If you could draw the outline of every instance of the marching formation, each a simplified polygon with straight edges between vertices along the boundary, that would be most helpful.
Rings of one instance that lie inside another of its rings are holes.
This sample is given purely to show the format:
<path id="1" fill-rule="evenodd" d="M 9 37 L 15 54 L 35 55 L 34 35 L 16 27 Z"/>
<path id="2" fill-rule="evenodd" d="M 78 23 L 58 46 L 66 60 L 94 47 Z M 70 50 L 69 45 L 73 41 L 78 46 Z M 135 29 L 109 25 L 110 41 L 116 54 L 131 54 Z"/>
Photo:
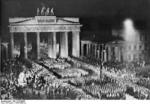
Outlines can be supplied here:
<path id="1" fill-rule="evenodd" d="M 134 64 L 119 64 L 105 63 L 102 67 L 102 77 L 99 77 L 100 73 L 100 63 L 95 61 L 90 62 L 90 60 L 82 59 L 69 58 L 65 59 L 61 58 L 56 59 L 45 59 L 34 62 L 34 61 L 23 59 L 17 57 L 12 60 L 8 60 L 2 63 L 1 78 L 1 99 L 127 99 L 127 94 L 137 99 L 150 99 L 150 81 L 149 77 L 144 78 L 137 75 L 136 72 L 137 67 L 134 67 Z M 131 70 L 127 70 L 132 66 Z M 103 80 L 99 79 L 103 77 Z"/>

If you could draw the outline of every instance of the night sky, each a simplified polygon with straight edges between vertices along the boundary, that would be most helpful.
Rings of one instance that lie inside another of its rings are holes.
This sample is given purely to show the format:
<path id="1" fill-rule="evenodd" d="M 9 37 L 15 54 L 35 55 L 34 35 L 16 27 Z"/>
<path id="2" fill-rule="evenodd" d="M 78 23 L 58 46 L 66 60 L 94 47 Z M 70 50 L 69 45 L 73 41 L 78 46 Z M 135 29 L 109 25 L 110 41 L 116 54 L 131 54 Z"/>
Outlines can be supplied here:
<path id="1" fill-rule="evenodd" d="M 81 35 L 81 39 L 89 39 L 89 38 L 96 41 L 103 41 L 101 42 L 109 41 L 114 39 L 116 38 L 111 36 L 111 30 L 115 28 L 116 29 L 120 29 L 122 25 L 123 20 L 126 18 L 130 18 L 134 21 L 136 28 L 141 29 L 149 29 L 150 27 L 150 0 L 1 0 L 1 30 L 2 38 L 3 40 L 7 39 L 8 35 L 8 26 L 7 28 L 8 22 L 8 17 L 34 17 L 36 14 L 36 8 L 41 7 L 44 5 L 48 7 L 54 7 L 54 11 L 56 16 L 63 17 L 80 17 L 80 21 L 83 25 Z"/>

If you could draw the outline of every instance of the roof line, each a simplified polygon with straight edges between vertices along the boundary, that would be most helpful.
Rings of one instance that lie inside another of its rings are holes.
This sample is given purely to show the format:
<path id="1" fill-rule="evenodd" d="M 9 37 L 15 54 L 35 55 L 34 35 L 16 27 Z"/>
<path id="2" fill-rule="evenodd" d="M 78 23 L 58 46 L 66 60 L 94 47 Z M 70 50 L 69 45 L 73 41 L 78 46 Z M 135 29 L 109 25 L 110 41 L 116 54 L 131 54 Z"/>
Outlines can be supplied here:
<path id="1" fill-rule="evenodd" d="M 63 19 L 64 18 L 59 18 L 57 19 L 62 20 L 68 22 L 74 23 L 78 23 L 80 22 L 75 22 Z"/>
<path id="2" fill-rule="evenodd" d="M 33 19 L 34 18 L 29 18 L 31 19 L 28 19 L 16 22 L 11 22 L 14 23 L 19 23 L 28 21 Z"/>

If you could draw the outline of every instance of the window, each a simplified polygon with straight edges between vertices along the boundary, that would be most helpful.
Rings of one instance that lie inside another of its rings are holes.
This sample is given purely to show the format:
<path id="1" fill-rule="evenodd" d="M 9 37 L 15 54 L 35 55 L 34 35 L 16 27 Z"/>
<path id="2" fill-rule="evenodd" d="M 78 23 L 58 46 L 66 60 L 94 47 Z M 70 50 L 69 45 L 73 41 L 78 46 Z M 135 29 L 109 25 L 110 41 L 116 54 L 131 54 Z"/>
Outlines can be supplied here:
<path id="1" fill-rule="evenodd" d="M 128 50 L 131 50 L 131 45 L 129 45 L 128 48 Z"/>
<path id="2" fill-rule="evenodd" d="M 134 60 L 138 60 L 139 56 L 138 58 L 138 54 L 134 54 L 133 57 Z"/>
<path id="3" fill-rule="evenodd" d="M 137 44 L 136 47 L 137 50 L 139 50 L 139 44 Z"/>
<path id="4" fill-rule="evenodd" d="M 139 45 L 139 50 L 143 49 L 142 48 L 142 45 Z"/>
<path id="5" fill-rule="evenodd" d="M 141 34 L 140 37 L 140 41 L 144 41 L 144 38 Z"/>
<path id="6" fill-rule="evenodd" d="M 139 60 L 143 60 L 143 55 L 141 54 L 139 54 Z"/>
<path id="7" fill-rule="evenodd" d="M 148 41 L 148 38 L 146 34 L 145 37 L 145 41 Z"/>
<path id="8" fill-rule="evenodd" d="M 137 50 L 137 45 L 134 45 L 134 50 Z"/>
<path id="9" fill-rule="evenodd" d="M 128 55 L 128 60 L 131 60 L 131 55 Z"/>

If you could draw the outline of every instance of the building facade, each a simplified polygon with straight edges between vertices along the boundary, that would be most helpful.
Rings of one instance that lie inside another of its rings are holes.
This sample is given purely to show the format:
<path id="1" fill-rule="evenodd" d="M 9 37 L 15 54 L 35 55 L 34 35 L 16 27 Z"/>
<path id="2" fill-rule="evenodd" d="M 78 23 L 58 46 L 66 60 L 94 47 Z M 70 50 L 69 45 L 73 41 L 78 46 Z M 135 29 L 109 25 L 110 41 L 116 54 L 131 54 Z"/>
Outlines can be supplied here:
<path id="1" fill-rule="evenodd" d="M 22 37 L 19 39 L 23 39 L 20 42 L 20 55 L 25 58 L 28 58 L 28 41 L 31 37 L 33 38 L 31 43 L 32 47 L 32 51 L 35 56 L 36 59 L 40 59 L 40 52 L 41 36 L 43 33 L 47 34 L 48 46 L 47 45 L 48 50 L 47 55 L 51 58 L 56 58 L 57 56 L 57 42 L 59 45 L 59 57 L 62 57 L 67 58 L 69 55 L 69 51 L 73 52 L 70 54 L 75 57 L 79 57 L 80 55 L 80 27 L 82 26 L 79 22 L 79 18 L 61 18 L 54 16 L 34 16 L 36 17 L 22 18 L 9 18 L 9 22 L 10 40 L 10 54 L 12 58 L 14 57 L 14 53 L 15 41 L 15 34 L 20 34 L 18 35 Z M 71 45 L 69 48 L 69 43 L 71 40 Z M 59 38 L 57 38 L 58 36 L 59 33 Z"/>
<path id="2" fill-rule="evenodd" d="M 1 42 L 1 61 L 6 61 L 7 60 L 9 56 L 8 55 L 8 43 L 7 42 L 3 42 L 2 44 Z"/>
<path id="3" fill-rule="evenodd" d="M 100 44 L 95 42 L 82 40 L 81 43 L 81 55 L 85 57 L 88 57 L 93 58 L 99 60 L 103 60 L 105 62 L 126 62 L 139 61 L 143 61 L 150 62 L 150 39 L 149 32 L 140 31 L 140 35 L 134 38 L 134 41 L 128 41 L 118 40 L 109 42 L 105 44 Z"/>
<path id="4" fill-rule="evenodd" d="M 106 62 L 107 60 L 107 55 L 104 44 L 101 44 L 99 43 L 86 40 L 82 40 L 81 43 L 81 56 L 90 58 L 95 59 L 97 60 Z"/>
<path id="5" fill-rule="evenodd" d="M 118 62 L 122 61 L 125 62 L 140 61 L 144 61 L 149 62 L 150 60 L 150 48 L 149 44 L 150 39 L 149 32 L 140 31 L 140 35 L 136 37 L 135 41 L 116 41 L 110 42 L 106 44 L 106 49 L 108 54 L 107 54 L 108 56 L 107 57 L 108 61 L 120 61 Z"/>

